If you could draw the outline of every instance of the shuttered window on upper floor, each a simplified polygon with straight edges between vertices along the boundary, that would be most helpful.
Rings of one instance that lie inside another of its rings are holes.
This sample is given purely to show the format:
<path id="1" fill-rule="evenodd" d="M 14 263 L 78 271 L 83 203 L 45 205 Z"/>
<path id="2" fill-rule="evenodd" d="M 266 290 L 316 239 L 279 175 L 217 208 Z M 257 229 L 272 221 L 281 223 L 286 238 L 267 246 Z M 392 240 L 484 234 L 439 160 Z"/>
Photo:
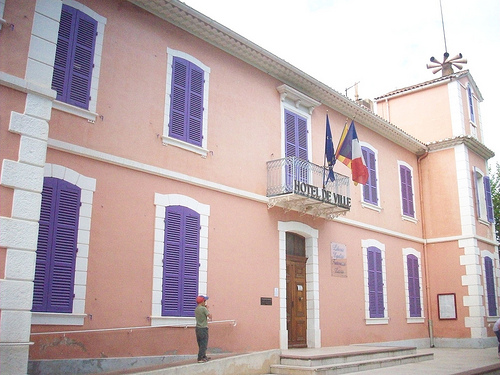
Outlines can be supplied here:
<path id="1" fill-rule="evenodd" d="M 490 177 L 486 176 L 478 169 L 474 167 L 474 179 L 476 195 L 476 203 L 477 215 L 478 219 L 485 222 L 494 223 L 495 220 L 494 215 L 492 198 Z"/>
<path id="2" fill-rule="evenodd" d="M 400 172 L 401 194 L 401 198 L 403 215 L 414 218 L 414 203 L 413 190 L 412 171 L 407 167 L 403 165 L 400 165 Z"/>
<path id="3" fill-rule="evenodd" d="M 203 134 L 203 113 L 204 71 L 193 63 L 180 57 L 174 57 L 172 69 L 172 82 L 170 110 L 169 136 L 188 143 L 198 146 L 202 146 Z"/>
<path id="4" fill-rule="evenodd" d="M 363 185 L 363 198 L 364 202 L 369 203 L 374 205 L 378 205 L 378 182 L 377 173 L 375 152 L 369 148 L 362 146 L 362 152 L 369 174 L 367 183 Z"/>
<path id="5" fill-rule="evenodd" d="M 97 21 L 86 14 L 74 8 L 63 4 L 60 21 L 53 73 L 52 88 L 57 91 L 57 100 L 85 109 L 89 109 L 90 93 L 93 67 L 95 43 L 97 32 Z"/>

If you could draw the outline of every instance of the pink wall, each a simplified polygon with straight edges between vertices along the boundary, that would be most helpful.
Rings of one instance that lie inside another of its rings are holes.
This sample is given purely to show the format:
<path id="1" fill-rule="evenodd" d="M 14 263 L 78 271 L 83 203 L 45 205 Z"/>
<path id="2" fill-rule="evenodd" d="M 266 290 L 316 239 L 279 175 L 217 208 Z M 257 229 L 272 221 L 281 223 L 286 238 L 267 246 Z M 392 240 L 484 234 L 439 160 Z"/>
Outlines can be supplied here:
<path id="1" fill-rule="evenodd" d="M 3 56 L 0 60 L 0 71 L 19 77 L 24 78 L 27 64 L 27 59 L 32 27 L 33 17 L 35 6 L 35 2 L 31 1 L 17 1 L 19 2 L 6 1 L 4 11 L 4 19 L 9 23 L 14 25 L 14 31 L 7 25 L 3 26 L 0 38 L 0 56 Z M 10 53 L 15 50 L 17 53 Z"/>
<path id="2" fill-rule="evenodd" d="M 429 154 L 426 158 L 422 160 L 422 184 L 424 192 L 423 199 L 425 203 L 424 213 L 427 238 L 435 238 L 453 236 L 458 235 L 461 231 L 459 201 L 457 187 L 455 184 L 443 184 L 443 181 L 453 181 L 457 180 L 455 164 L 456 166 L 455 153 L 453 149 L 449 149 Z"/>
<path id="3" fill-rule="evenodd" d="M 274 289 L 280 287 L 280 249 L 278 223 L 296 221 L 318 231 L 318 251 L 321 346 L 328 346 L 428 338 L 427 318 L 434 319 L 436 337 L 466 337 L 469 332 L 463 324 L 468 312 L 461 303 L 468 290 L 460 283 L 466 267 L 459 265 L 463 251 L 452 241 L 424 247 L 422 238 L 436 238 L 461 235 L 457 185 L 441 181 L 457 181 L 454 150 L 431 153 L 419 162 L 415 154 L 393 143 L 361 124 L 355 123 L 359 139 L 378 150 L 380 211 L 362 205 L 362 186 L 350 185 L 351 211 L 334 222 L 278 208 L 268 208 L 264 202 L 161 176 L 70 152 L 48 148 L 47 163 L 66 167 L 97 182 L 93 196 L 85 307 L 86 316 L 83 326 L 32 325 L 32 332 L 109 329 L 119 327 L 149 327 L 144 329 L 44 335 L 32 335 L 33 345 L 30 350 L 31 359 L 107 357 L 195 353 L 196 345 L 193 329 L 181 327 L 151 328 L 155 223 L 155 194 L 181 194 L 210 207 L 208 230 L 208 281 L 209 306 L 215 321 L 237 320 L 211 325 L 210 348 L 219 351 L 244 352 L 280 347 L 280 298 L 274 296 Z M 282 82 L 139 8 L 126 1 L 81 1 L 107 20 L 105 31 L 97 104 L 98 119 L 94 122 L 54 109 L 50 122 L 50 139 L 80 146 L 90 153 L 99 152 L 210 182 L 258 195 L 265 196 L 267 184 L 266 161 L 282 158 L 282 105 L 277 88 Z M 183 51 L 210 67 L 207 158 L 162 142 L 167 68 L 167 48 Z M 411 107 L 405 95 L 389 101 L 390 121 L 424 141 L 446 138 L 452 135 L 447 85 L 413 93 Z M 385 246 L 388 324 L 366 324 L 362 240 L 376 240 Z M 421 262 L 430 264 L 429 279 L 423 271 L 422 285 L 425 322 L 409 324 L 407 320 L 403 248 L 412 248 L 421 254 Z M 325 122 L 327 110 L 336 146 L 346 120 L 345 116 L 322 104 L 311 115 L 312 163 L 323 165 Z M 7 105 L 0 107 L 0 141 L 8 147 L 0 147 L 0 158 L 17 160 L 19 136 L 8 131 L 9 111 L 23 112 L 25 95 L 0 86 L 0 95 Z M 21 14 L 33 14 L 34 1 L 26 1 L 20 10 L 6 9 L 6 14 L 14 14 L 22 27 L 16 40 L 21 52 L 0 65 L 0 70 L 23 77 L 31 26 L 21 19 Z M 402 219 L 398 161 L 406 162 L 413 169 L 415 220 Z M 437 320 L 436 294 L 457 292 L 459 320 L 453 322 Z M 332 277 L 330 247 L 333 241 L 347 246 L 347 278 Z M 0 216 L 11 216 L 12 191 L 0 186 Z M 352 172 L 338 161 L 334 171 L 350 177 Z M 481 167 L 482 159 L 470 153 L 470 165 Z M 478 236 L 491 237 L 488 227 L 479 225 Z M 5 249 L 0 249 L 0 273 L 5 267 Z M 261 306 L 260 297 L 272 297 L 272 306 Z M 0 53 L 13 47 L 0 43 Z M 437 122 L 444 125 L 438 130 L 433 126 Z"/>
<path id="4" fill-rule="evenodd" d="M 457 249 L 455 242 L 451 241 L 450 242 L 433 245 L 429 243 L 427 252 L 429 261 L 430 294 L 432 299 L 432 315 L 435 337 L 458 338 L 467 336 L 469 333 L 469 329 L 465 327 L 465 317 L 469 316 L 468 308 L 463 305 L 463 297 L 468 294 L 467 287 L 462 285 L 462 281 L 461 277 L 465 274 L 465 266 L 460 265 L 460 255 L 463 255 L 463 249 Z M 447 294 L 449 293 L 456 293 L 457 315 L 457 320 L 440 320 L 438 315 L 437 294 Z"/>
<path id="5" fill-rule="evenodd" d="M 96 179 L 89 255 L 86 311 L 89 315 L 81 329 L 90 330 L 114 327 L 148 326 L 151 313 L 154 219 L 154 194 L 184 194 L 210 206 L 208 280 L 209 305 L 215 320 L 238 320 L 235 328 L 230 324 L 213 325 L 210 346 L 232 351 L 252 351 L 279 347 L 279 299 L 273 296 L 274 288 L 279 287 L 278 221 L 295 221 L 302 222 L 320 231 L 319 246 L 322 346 L 359 342 L 406 339 L 425 336 L 426 324 L 406 325 L 402 247 L 409 246 L 421 252 L 421 244 L 408 242 L 403 245 L 398 239 L 276 208 L 269 210 L 266 204 L 248 200 L 50 149 L 46 162 L 62 165 Z M 94 124 L 54 109 L 50 123 L 50 137 L 92 149 L 251 192 L 264 195 L 266 187 L 266 161 L 281 157 L 281 102 L 276 87 L 282 84 L 264 73 L 127 3 L 93 1 L 85 3 L 107 19 L 104 41 L 97 110 L 100 116 Z M 161 139 L 165 93 L 167 47 L 184 51 L 210 67 L 208 155 L 206 159 L 172 146 L 163 146 Z M 66 335 L 68 341 L 60 341 L 57 336 L 33 336 L 32 358 L 91 357 L 193 352 L 195 348 L 192 329 L 153 328 L 144 330 Z M 391 143 L 360 124 L 356 124 L 358 136 L 380 151 L 380 181 L 382 214 L 360 206 L 361 186 L 351 186 L 352 208 L 345 218 L 417 237 L 422 237 L 421 224 L 401 220 L 397 159 L 412 165 L 415 178 L 415 201 L 419 200 L 417 159 L 415 155 Z M 387 245 L 387 266 L 392 275 L 388 287 L 391 321 L 389 325 L 366 327 L 362 259 L 360 240 L 373 238 Z M 312 114 L 312 162 L 322 165 L 326 107 L 321 105 Z M 330 276 L 330 242 L 346 243 L 349 250 L 349 275 L 346 280 Z M 329 108 L 330 123 L 336 145 L 344 126 L 345 117 Z M 260 306 L 260 297 L 272 297 L 273 306 Z M 350 170 L 339 162 L 336 171 L 350 177 Z M 53 330 L 59 327 L 33 326 L 33 332 Z M 416 218 L 420 217 L 420 207 L 416 204 Z M 344 314 L 347 305 L 351 314 Z"/>
<path id="6" fill-rule="evenodd" d="M 411 92 L 411 105 L 408 105 L 408 94 L 393 97 L 378 103 L 378 114 L 388 121 L 411 134 L 422 142 L 426 142 L 445 139 L 452 136 L 451 127 L 451 116 L 449 106 L 449 98 L 448 87 L 445 83 L 441 85 L 432 87 L 417 91 Z M 437 122 L 441 125 L 438 127 L 434 126 Z"/>

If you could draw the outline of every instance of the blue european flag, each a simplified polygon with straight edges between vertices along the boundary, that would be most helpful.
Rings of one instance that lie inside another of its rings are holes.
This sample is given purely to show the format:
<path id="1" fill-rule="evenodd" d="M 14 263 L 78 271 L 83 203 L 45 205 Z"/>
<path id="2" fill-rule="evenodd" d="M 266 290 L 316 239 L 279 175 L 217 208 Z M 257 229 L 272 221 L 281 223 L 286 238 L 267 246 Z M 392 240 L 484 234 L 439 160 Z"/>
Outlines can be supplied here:
<path id="1" fill-rule="evenodd" d="M 325 150 L 325 154 L 326 162 L 328 165 L 328 175 L 325 181 L 325 186 L 329 180 L 333 182 L 335 178 L 333 170 L 333 166 L 335 165 L 336 160 L 334 150 L 332 135 L 330 127 L 329 118 L 327 113 L 326 120 L 326 129 Z"/>

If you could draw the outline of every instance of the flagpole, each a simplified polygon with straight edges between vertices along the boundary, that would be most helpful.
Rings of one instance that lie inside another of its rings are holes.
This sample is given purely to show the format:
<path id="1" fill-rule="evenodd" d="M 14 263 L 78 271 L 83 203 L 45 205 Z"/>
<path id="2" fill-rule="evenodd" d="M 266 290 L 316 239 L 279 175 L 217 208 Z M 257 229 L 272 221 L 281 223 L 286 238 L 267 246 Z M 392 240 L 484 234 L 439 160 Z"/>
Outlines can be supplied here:
<path id="1" fill-rule="evenodd" d="M 324 190 L 326 185 L 325 181 L 325 178 L 326 162 L 327 157 L 325 151 L 324 156 L 324 160 L 323 175 L 323 188 Z M 325 149 L 326 151 L 326 137 L 325 139 Z M 328 109 L 326 115 L 328 119 Z M 326 127 L 324 128 L 326 129 Z M 325 131 L 326 134 L 326 130 Z"/>

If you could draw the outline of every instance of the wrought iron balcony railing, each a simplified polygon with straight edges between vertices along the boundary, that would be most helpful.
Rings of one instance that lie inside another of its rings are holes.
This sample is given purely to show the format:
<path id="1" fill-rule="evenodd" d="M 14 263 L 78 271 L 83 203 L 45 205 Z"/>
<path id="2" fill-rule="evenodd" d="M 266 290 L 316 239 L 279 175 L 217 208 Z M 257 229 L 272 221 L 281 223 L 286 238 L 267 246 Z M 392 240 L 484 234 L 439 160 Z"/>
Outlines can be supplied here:
<path id="1" fill-rule="evenodd" d="M 331 218 L 350 210 L 350 204 L 349 177 L 334 172 L 335 178 L 333 182 L 329 180 L 325 184 L 329 171 L 329 169 L 296 157 L 287 157 L 282 159 L 274 160 L 267 162 L 267 196 L 269 200 L 269 206 L 280 206 L 288 209 L 323 217 Z"/>

